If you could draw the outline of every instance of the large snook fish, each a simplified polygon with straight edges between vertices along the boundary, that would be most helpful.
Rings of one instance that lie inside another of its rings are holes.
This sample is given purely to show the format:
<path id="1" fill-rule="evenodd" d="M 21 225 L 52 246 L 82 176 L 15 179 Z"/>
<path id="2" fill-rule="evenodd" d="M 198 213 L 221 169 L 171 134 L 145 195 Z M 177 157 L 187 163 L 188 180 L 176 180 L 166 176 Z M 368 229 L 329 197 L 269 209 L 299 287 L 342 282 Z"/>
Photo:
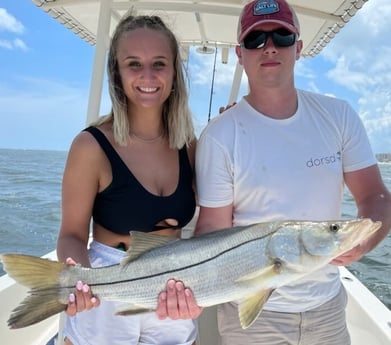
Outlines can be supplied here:
<path id="1" fill-rule="evenodd" d="M 119 315 L 127 315 L 150 311 L 156 308 L 158 294 L 165 289 L 166 281 L 172 278 L 183 281 L 194 293 L 198 305 L 205 307 L 239 299 L 239 317 L 243 328 L 249 327 L 260 313 L 264 304 L 274 289 L 306 275 L 329 263 L 334 258 L 354 247 L 371 235 L 381 226 L 381 222 L 373 222 L 369 219 L 357 219 L 346 221 L 289 221 L 261 223 L 248 226 L 231 228 L 188 239 L 178 239 L 131 231 L 132 245 L 120 264 L 101 268 L 84 268 L 79 265 L 74 266 L 36 257 L 17 254 L 4 254 L 0 256 L 7 273 L 19 283 L 30 288 L 29 294 L 12 313 L 8 322 L 10 328 L 20 328 L 36 323 L 64 310 L 67 306 L 69 294 L 74 291 L 76 282 L 80 280 L 88 284 L 95 295 L 103 299 L 121 301 L 125 303 L 123 309 L 117 311 Z"/>

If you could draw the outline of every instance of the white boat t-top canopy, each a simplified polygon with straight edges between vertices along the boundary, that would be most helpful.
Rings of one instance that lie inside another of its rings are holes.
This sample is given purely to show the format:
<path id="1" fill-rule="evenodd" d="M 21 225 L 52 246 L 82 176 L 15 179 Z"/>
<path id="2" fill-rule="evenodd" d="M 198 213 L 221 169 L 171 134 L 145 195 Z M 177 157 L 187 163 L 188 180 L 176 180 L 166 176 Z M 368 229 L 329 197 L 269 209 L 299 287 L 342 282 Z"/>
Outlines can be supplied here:
<path id="1" fill-rule="evenodd" d="M 40 8 L 91 45 L 96 45 L 96 51 L 87 118 L 87 122 L 96 119 L 99 111 L 105 65 L 105 58 L 111 34 L 122 16 L 130 10 L 135 14 L 155 14 L 161 16 L 174 32 L 180 41 L 183 48 L 183 55 L 185 59 L 190 46 L 197 46 L 199 51 L 209 52 L 211 48 L 221 48 L 221 62 L 226 63 L 229 49 L 237 44 L 236 36 L 238 16 L 246 1 L 238 0 L 134 0 L 31 0 Z M 367 0 L 329 0 L 325 1 L 303 0 L 287 0 L 295 10 L 299 18 L 301 29 L 301 38 L 304 43 L 302 55 L 306 57 L 314 56 L 319 53 L 362 6 Z M 236 99 L 242 74 L 242 66 L 237 66 L 233 81 L 229 103 Z"/>

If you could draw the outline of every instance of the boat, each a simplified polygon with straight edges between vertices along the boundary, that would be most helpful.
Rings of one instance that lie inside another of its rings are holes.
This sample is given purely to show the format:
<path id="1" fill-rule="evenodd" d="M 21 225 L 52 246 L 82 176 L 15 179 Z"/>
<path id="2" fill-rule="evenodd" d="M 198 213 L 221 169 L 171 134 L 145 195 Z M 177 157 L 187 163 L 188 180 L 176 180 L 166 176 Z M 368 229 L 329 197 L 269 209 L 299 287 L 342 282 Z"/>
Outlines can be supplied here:
<path id="1" fill-rule="evenodd" d="M 108 39 L 116 24 L 125 13 L 130 10 L 137 14 L 160 14 L 169 23 L 174 24 L 172 29 L 180 39 L 183 60 L 187 60 L 190 47 L 197 47 L 196 52 L 203 54 L 215 53 L 215 60 L 218 50 L 221 54 L 219 60 L 223 63 L 227 63 L 229 52 L 236 44 L 236 28 L 238 16 L 245 1 L 239 0 L 212 0 L 206 1 L 180 0 L 134 0 L 32 0 L 38 7 L 77 35 L 87 43 L 95 46 L 95 53 L 86 121 L 88 123 L 98 119 L 102 92 Z M 341 280 L 348 293 L 347 321 L 352 340 L 352 345 L 391 345 L 391 311 L 345 267 L 340 267 Z M 368 0 L 332 0 L 324 1 L 288 0 L 295 9 L 301 24 L 301 37 L 304 42 L 303 57 L 315 57 L 362 7 Z M 63 313 L 51 317 L 37 324 L 17 330 L 10 330 L 6 324 L 12 310 L 24 299 L 27 289 L 15 283 L 7 274 L 0 278 L 0 344 L 37 345 L 63 345 L 62 336 Z M 200 332 L 195 345 L 220 345 L 220 340 L 217 331 L 216 307 L 206 308 L 199 319 Z M 237 98 L 243 71 L 238 63 L 232 79 L 231 91 L 226 104 L 234 102 Z M 56 260 L 56 252 L 52 251 L 43 257 Z M 183 234 L 191 235 L 194 224 L 194 220 Z"/>

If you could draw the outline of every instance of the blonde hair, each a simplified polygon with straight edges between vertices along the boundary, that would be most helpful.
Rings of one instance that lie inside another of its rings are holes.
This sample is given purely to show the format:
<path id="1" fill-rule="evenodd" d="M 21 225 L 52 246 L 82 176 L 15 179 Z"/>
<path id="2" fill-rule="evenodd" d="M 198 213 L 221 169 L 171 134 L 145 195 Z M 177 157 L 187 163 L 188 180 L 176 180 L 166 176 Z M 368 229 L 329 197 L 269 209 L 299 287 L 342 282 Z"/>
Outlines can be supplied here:
<path id="1" fill-rule="evenodd" d="M 119 23 L 112 37 L 109 51 L 107 69 L 108 74 L 109 92 L 112 104 L 112 108 L 109 114 L 94 123 L 96 125 L 112 121 L 114 140 L 120 145 L 126 146 L 129 130 L 127 98 L 123 88 L 119 72 L 117 57 L 118 43 L 123 34 L 136 29 L 145 28 L 162 32 L 168 39 L 174 59 L 174 72 L 173 89 L 163 107 L 163 127 L 164 135 L 168 138 L 170 147 L 179 149 L 186 145 L 188 146 L 195 137 L 191 113 L 188 104 L 188 95 L 185 80 L 185 73 L 179 50 L 179 44 L 173 32 L 167 27 L 159 16 L 140 16 L 126 15 Z"/>

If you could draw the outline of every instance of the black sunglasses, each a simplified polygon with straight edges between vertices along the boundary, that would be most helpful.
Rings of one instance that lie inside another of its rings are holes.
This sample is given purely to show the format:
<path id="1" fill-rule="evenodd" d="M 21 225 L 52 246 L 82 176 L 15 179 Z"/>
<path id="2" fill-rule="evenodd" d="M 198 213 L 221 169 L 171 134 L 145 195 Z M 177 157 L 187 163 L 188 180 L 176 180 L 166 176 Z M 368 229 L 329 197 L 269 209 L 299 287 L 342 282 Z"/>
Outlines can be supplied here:
<path id="1" fill-rule="evenodd" d="M 293 45 L 296 41 L 296 34 L 293 33 L 285 29 L 279 29 L 272 31 L 268 32 L 262 31 L 252 31 L 245 37 L 241 43 L 241 46 L 247 49 L 258 49 L 264 47 L 268 38 L 271 37 L 273 44 L 277 47 L 288 47 Z"/>

